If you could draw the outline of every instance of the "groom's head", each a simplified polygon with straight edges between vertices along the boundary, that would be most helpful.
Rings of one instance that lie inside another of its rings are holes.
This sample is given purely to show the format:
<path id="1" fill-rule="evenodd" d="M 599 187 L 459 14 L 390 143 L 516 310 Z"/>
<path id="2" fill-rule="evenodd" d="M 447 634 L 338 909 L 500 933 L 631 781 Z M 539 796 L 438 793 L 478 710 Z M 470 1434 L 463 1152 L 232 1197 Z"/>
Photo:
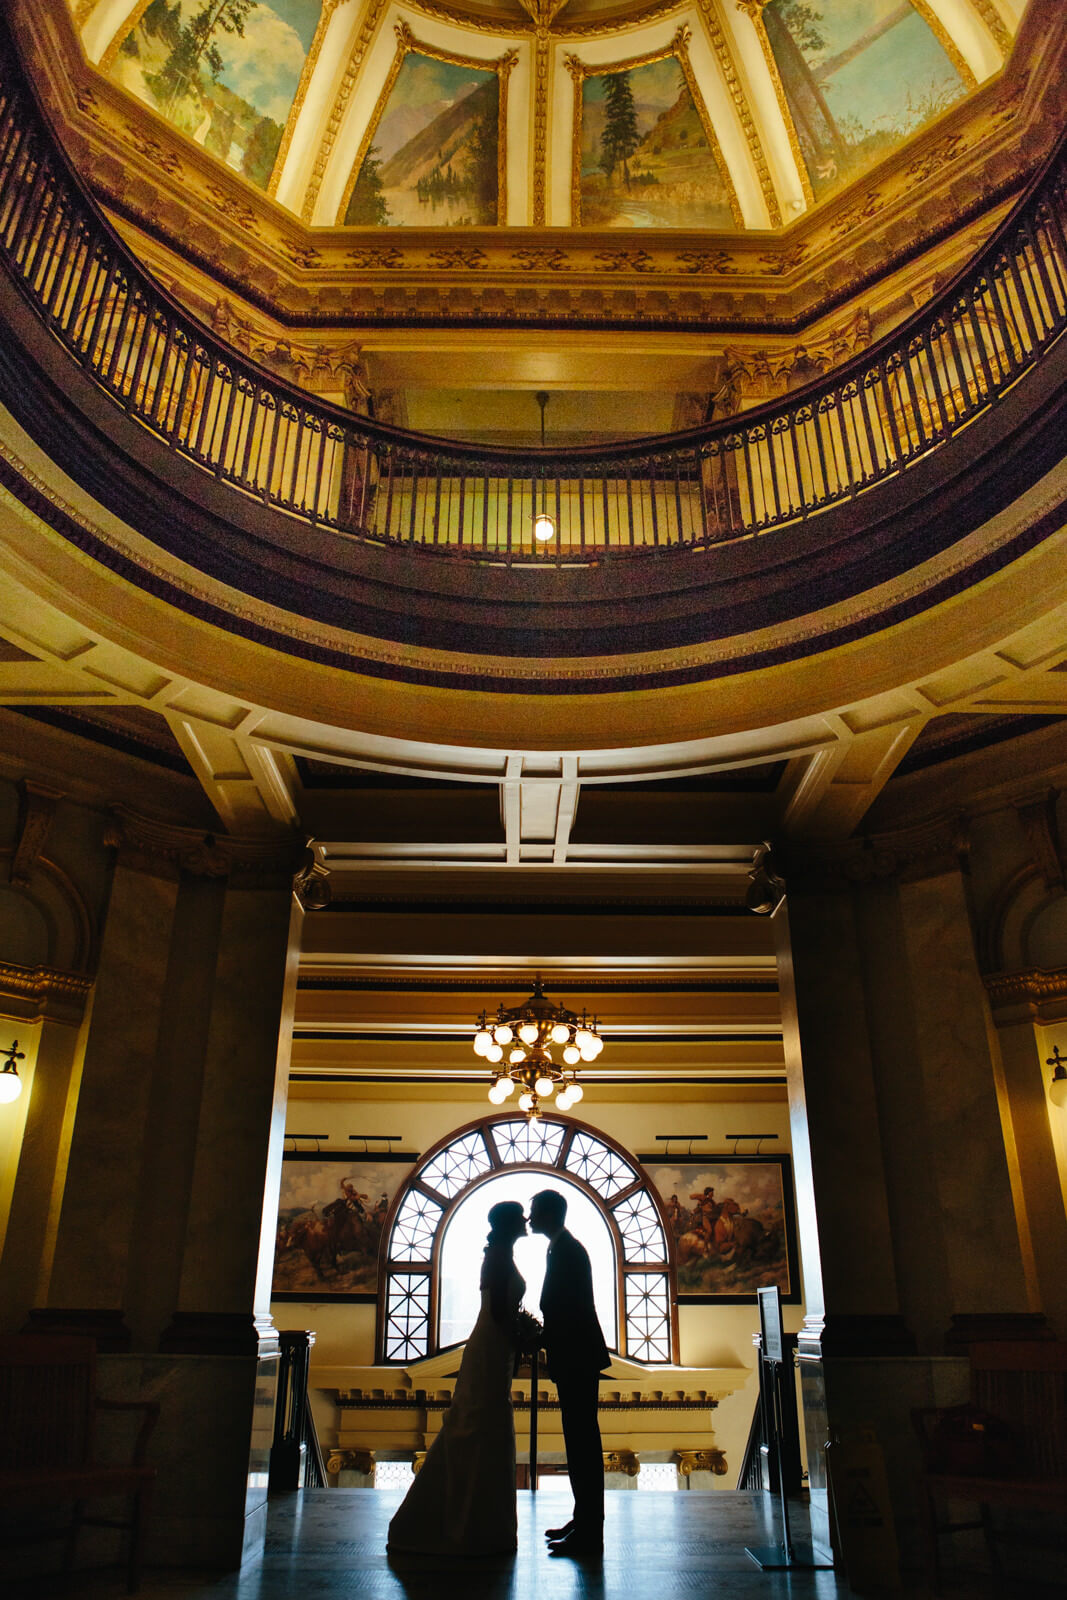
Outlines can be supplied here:
<path id="1" fill-rule="evenodd" d="M 554 1190 L 539 1191 L 533 1196 L 530 1207 L 530 1227 L 533 1232 L 553 1237 L 563 1228 L 567 1209 L 567 1201 L 562 1194 Z"/>

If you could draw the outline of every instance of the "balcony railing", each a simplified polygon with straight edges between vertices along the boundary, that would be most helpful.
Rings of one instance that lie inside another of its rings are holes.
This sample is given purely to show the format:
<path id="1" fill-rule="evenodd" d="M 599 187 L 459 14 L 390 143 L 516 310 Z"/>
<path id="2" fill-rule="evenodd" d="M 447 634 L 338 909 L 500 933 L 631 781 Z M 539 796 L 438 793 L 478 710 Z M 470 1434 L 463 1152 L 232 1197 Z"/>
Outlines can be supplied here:
<path id="1" fill-rule="evenodd" d="M 620 554 L 714 545 L 810 518 L 899 473 L 962 430 L 1037 361 L 1067 322 L 1067 159 L 1064 142 L 986 249 L 950 286 L 898 330 L 826 377 L 777 402 L 701 429 L 611 447 L 548 451 L 474 447 L 396 430 L 315 399 L 229 348 L 163 290 L 132 256 L 61 153 L 18 62 L 6 43 L 0 51 L 0 258 L 59 342 L 114 400 L 174 451 L 240 492 L 289 515 L 353 538 L 490 562 L 585 563 Z M 544 509 L 555 520 L 556 538 L 546 547 L 534 543 L 533 520 Z"/>

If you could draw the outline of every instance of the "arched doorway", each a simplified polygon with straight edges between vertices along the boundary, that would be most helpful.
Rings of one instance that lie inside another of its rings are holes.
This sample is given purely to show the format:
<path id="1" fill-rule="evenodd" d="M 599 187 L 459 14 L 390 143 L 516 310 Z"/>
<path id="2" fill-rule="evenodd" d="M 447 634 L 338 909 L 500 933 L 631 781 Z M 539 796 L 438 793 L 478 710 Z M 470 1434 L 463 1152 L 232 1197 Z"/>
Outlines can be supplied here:
<path id="1" fill-rule="evenodd" d="M 515 1198 L 494 1181 L 507 1177 L 526 1180 L 519 1188 L 559 1187 L 594 1208 L 600 1224 L 590 1237 L 601 1259 L 609 1242 L 613 1258 L 615 1301 L 605 1334 L 614 1326 L 613 1348 L 633 1361 L 667 1364 L 677 1360 L 677 1304 L 671 1238 L 658 1200 L 633 1157 L 599 1131 L 566 1118 L 547 1117 L 534 1122 L 506 1113 L 482 1119 L 447 1136 L 423 1157 L 396 1199 L 386 1228 L 378 1323 L 378 1361 L 406 1365 L 448 1344 L 458 1318 L 449 1289 L 447 1306 L 442 1305 L 442 1263 L 453 1223 L 465 1230 L 468 1216 L 478 1252 L 467 1264 L 475 1282 L 486 1210 L 498 1198 Z M 493 1185 L 478 1216 L 474 1192 Z"/>

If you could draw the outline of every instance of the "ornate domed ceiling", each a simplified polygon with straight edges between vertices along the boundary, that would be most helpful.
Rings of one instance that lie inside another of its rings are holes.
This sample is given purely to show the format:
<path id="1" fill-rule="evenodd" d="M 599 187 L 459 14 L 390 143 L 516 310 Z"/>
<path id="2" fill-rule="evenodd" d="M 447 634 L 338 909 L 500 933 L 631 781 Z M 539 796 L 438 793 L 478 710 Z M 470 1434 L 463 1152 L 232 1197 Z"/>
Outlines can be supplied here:
<path id="1" fill-rule="evenodd" d="M 165 122 L 310 224 L 385 227 L 525 225 L 730 231 L 780 228 L 867 172 L 1004 68 L 1023 9 L 1023 0 L 632 0 L 501 0 L 457 5 L 435 0 L 70 0 L 86 53 L 104 75 Z"/>
<path id="2" fill-rule="evenodd" d="M 314 393 L 425 432 L 525 445 L 539 438 L 534 391 L 550 391 L 549 437 L 570 444 L 684 428 L 767 399 L 849 357 L 909 314 L 972 257 L 1048 151 L 1060 124 L 1067 16 L 1059 0 L 496 0 L 10 0 L 10 18 L 63 143 L 130 246 L 165 285 L 237 348 Z"/>

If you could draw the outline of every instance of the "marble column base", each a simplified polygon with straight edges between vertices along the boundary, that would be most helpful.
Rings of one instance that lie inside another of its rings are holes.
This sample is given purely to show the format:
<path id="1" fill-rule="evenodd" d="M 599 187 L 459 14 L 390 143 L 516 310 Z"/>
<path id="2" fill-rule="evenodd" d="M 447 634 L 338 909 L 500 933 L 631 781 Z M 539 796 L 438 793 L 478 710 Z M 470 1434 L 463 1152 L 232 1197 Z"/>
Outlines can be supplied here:
<path id="1" fill-rule="evenodd" d="M 31 1309 L 21 1331 L 24 1333 L 86 1337 L 94 1339 L 99 1352 L 118 1353 L 129 1351 L 132 1341 L 132 1334 L 125 1322 L 123 1310 L 117 1309 L 66 1308 L 41 1307 Z"/>
<path id="2" fill-rule="evenodd" d="M 1001 1313 L 968 1313 L 952 1315 L 950 1327 L 945 1337 L 945 1351 L 947 1355 L 967 1354 L 972 1344 L 980 1343 L 1010 1341 L 1054 1340 L 1055 1334 L 1043 1313 Z"/>
<path id="3" fill-rule="evenodd" d="M 274 1357 L 163 1354 L 157 1355 L 103 1355 L 98 1366 L 98 1388 L 106 1398 L 158 1400 L 162 1412 L 148 1448 L 148 1459 L 158 1470 L 153 1509 L 147 1532 L 146 1561 L 157 1564 L 235 1570 L 262 1552 L 265 1536 L 268 1482 L 278 1364 Z M 134 1426 L 121 1416 L 104 1413 L 99 1446 L 106 1459 L 120 1459 L 128 1443 L 124 1430 Z"/>
<path id="4" fill-rule="evenodd" d="M 812 1545 L 825 1558 L 832 1553 L 830 1507 L 825 1448 L 828 1439 L 853 1440 L 869 1429 L 884 1452 L 902 1568 L 922 1569 L 924 1558 L 916 1492 L 919 1448 L 910 1415 L 912 1408 L 960 1404 L 969 1398 L 969 1365 L 965 1358 L 920 1356 L 902 1357 L 814 1357 L 802 1353 L 799 1361 L 808 1462 Z"/>

